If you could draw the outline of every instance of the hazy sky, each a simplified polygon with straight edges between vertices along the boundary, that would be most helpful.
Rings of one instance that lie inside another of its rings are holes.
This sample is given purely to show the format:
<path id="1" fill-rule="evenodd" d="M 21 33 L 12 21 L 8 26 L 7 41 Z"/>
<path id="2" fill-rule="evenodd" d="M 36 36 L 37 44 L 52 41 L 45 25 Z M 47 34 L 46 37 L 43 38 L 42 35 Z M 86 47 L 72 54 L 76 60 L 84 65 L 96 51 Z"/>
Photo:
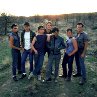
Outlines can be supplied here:
<path id="1" fill-rule="evenodd" d="M 73 13 L 78 13 L 93 12 L 97 12 L 97 0 L 0 0 L 0 13 L 4 12 L 9 13 L 13 15 L 22 16 L 30 16 L 38 14 L 40 15 L 53 14 L 58 14 Z"/>

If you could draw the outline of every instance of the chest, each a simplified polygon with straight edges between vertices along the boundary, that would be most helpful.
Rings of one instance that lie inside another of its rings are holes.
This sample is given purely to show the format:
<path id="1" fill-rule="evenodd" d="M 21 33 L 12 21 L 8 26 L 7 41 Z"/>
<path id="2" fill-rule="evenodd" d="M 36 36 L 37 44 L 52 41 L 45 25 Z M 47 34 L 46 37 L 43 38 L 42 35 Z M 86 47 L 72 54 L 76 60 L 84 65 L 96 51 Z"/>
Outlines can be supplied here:
<path id="1" fill-rule="evenodd" d="M 46 35 L 40 35 L 36 36 L 36 42 L 41 44 L 45 42 L 46 42 L 47 38 Z"/>
<path id="2" fill-rule="evenodd" d="M 73 45 L 72 40 L 73 39 L 69 39 L 67 40 L 66 41 L 66 46 L 68 47 Z"/>
<path id="3" fill-rule="evenodd" d="M 24 39 L 26 40 L 30 40 L 30 32 L 28 32 L 24 34 Z"/>
<path id="4" fill-rule="evenodd" d="M 84 42 L 84 35 L 82 34 L 78 35 L 77 34 L 76 39 L 78 43 L 80 42 Z"/>

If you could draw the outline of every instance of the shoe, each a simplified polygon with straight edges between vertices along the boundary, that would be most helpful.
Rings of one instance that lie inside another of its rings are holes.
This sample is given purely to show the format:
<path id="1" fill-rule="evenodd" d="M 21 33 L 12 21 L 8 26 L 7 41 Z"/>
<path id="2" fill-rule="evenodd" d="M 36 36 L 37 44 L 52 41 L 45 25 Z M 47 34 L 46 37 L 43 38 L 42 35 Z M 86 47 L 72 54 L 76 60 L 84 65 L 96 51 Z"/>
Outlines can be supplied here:
<path id="1" fill-rule="evenodd" d="M 38 80 L 41 81 L 41 75 L 38 75 Z"/>
<path id="2" fill-rule="evenodd" d="M 52 70 L 51 75 L 54 75 L 54 71 L 53 72 Z"/>
<path id="3" fill-rule="evenodd" d="M 71 77 L 67 77 L 66 81 L 71 81 Z"/>
<path id="4" fill-rule="evenodd" d="M 47 82 L 51 81 L 51 78 L 46 79 L 46 83 Z"/>
<path id="5" fill-rule="evenodd" d="M 59 75 L 59 77 L 63 78 L 67 78 L 63 75 Z"/>
<path id="6" fill-rule="evenodd" d="M 22 71 L 20 70 L 19 69 L 18 74 L 22 74 Z"/>
<path id="7" fill-rule="evenodd" d="M 53 81 L 56 83 L 59 81 L 56 79 Z"/>
<path id="8" fill-rule="evenodd" d="M 22 79 L 26 77 L 26 74 L 21 74 L 23 75 L 19 78 Z"/>
<path id="9" fill-rule="evenodd" d="M 73 77 L 81 77 L 81 74 L 77 74 L 79 73 L 75 74 L 74 73 Z"/>
<path id="10" fill-rule="evenodd" d="M 15 75 L 13 78 L 14 81 L 18 81 L 17 77 Z"/>
<path id="11" fill-rule="evenodd" d="M 31 72 L 28 77 L 29 81 L 33 76 L 33 73 Z"/>
<path id="12" fill-rule="evenodd" d="M 86 79 L 84 79 L 82 78 L 79 83 L 79 85 L 84 85 L 86 83 Z"/>

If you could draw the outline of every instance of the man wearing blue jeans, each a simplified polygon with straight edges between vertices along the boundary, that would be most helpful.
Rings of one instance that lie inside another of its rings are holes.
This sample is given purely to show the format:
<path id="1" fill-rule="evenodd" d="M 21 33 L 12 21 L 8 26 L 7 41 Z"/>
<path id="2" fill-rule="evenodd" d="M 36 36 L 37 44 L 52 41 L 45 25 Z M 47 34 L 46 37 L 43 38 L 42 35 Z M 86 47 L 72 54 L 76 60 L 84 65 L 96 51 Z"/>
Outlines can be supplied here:
<path id="1" fill-rule="evenodd" d="M 53 61 L 55 61 L 55 66 L 54 79 L 56 83 L 57 81 L 58 73 L 59 69 L 59 65 L 61 57 L 61 53 L 60 50 L 65 48 L 65 46 L 64 39 L 58 35 L 59 33 L 59 29 L 55 27 L 55 28 L 52 29 L 52 31 L 54 34 L 54 36 L 52 36 L 49 43 L 48 44 L 48 48 L 50 49 L 50 53 L 47 66 L 46 69 L 46 81 L 51 81 L 51 75 L 52 69 Z"/>
<path id="2" fill-rule="evenodd" d="M 26 77 L 25 64 L 26 60 L 29 54 L 30 68 L 30 70 L 28 71 L 32 72 L 33 70 L 33 52 L 31 48 L 31 43 L 35 35 L 35 33 L 30 30 L 30 24 L 27 22 L 25 22 L 24 26 L 24 30 L 21 34 L 21 40 L 22 50 L 23 50 L 21 63 L 22 67 L 21 66 L 22 71 L 22 75 L 20 79 L 24 79 L 22 78 Z"/>
<path id="3" fill-rule="evenodd" d="M 78 52 L 77 50 L 78 55 L 77 56 L 79 60 L 78 59 L 79 63 L 79 66 L 81 67 L 79 67 L 81 72 L 82 78 L 79 83 L 79 85 L 83 85 L 86 81 L 86 68 L 84 63 L 86 52 L 88 46 L 88 42 L 89 40 L 87 35 L 84 31 L 83 33 L 83 29 L 84 25 L 82 23 L 78 23 L 77 26 L 77 35 L 75 37 L 77 41 L 78 45 Z"/>
<path id="4" fill-rule="evenodd" d="M 38 29 L 38 35 L 37 33 L 36 38 L 35 36 L 32 42 L 32 49 L 34 50 L 35 56 L 35 67 L 33 71 L 34 72 L 31 72 L 28 78 L 29 80 L 32 76 L 33 78 L 33 75 L 37 76 L 38 80 L 41 80 L 41 72 L 43 64 L 45 52 L 46 41 L 49 41 L 50 39 L 50 35 L 52 34 L 44 34 L 44 27 L 43 26 L 39 26 Z"/>
<path id="5" fill-rule="evenodd" d="M 18 69 L 18 73 L 20 73 L 21 69 L 21 56 L 20 49 L 21 51 L 20 44 L 20 38 L 18 34 L 18 25 L 16 24 L 14 24 L 11 26 L 12 30 L 12 31 L 9 36 L 9 43 L 11 48 L 12 60 L 12 67 L 13 79 L 14 81 L 18 81 L 16 74 L 17 69 Z"/>

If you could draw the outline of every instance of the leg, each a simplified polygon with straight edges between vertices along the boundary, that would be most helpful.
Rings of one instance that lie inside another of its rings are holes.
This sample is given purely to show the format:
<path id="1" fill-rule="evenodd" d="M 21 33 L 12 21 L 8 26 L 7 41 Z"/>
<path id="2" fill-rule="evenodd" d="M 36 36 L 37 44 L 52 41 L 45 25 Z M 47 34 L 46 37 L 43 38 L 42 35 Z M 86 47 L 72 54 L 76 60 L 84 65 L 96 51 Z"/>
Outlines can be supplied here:
<path id="1" fill-rule="evenodd" d="M 18 65 L 17 70 L 18 68 L 18 74 L 20 72 L 21 74 L 21 54 L 19 50 L 18 55 Z"/>
<path id="2" fill-rule="evenodd" d="M 68 62 L 68 77 L 71 78 L 72 72 L 72 67 L 73 63 L 74 55 L 73 55 L 69 57 Z"/>
<path id="3" fill-rule="evenodd" d="M 59 68 L 60 58 L 61 60 L 61 54 L 57 55 L 55 55 L 55 72 L 54 76 L 55 74 L 55 80 L 58 76 Z"/>
<path id="4" fill-rule="evenodd" d="M 28 71 L 33 72 L 33 53 L 29 52 L 29 56 L 30 66 L 30 70 Z"/>
<path id="5" fill-rule="evenodd" d="M 16 51 L 12 51 L 12 70 L 13 76 L 16 76 L 16 71 L 18 63 L 18 53 Z"/>
<path id="6" fill-rule="evenodd" d="M 79 60 L 80 60 L 80 64 L 82 76 L 83 79 L 86 79 L 86 68 L 84 62 L 84 58 L 80 57 Z"/>
<path id="7" fill-rule="evenodd" d="M 67 65 L 68 59 L 68 55 L 65 53 L 62 64 L 63 71 L 63 75 L 66 79 L 67 75 Z"/>
<path id="8" fill-rule="evenodd" d="M 35 75 L 37 75 L 37 69 L 38 65 L 39 55 L 38 54 L 34 54 L 34 61 L 35 63 L 33 73 Z"/>
<path id="9" fill-rule="evenodd" d="M 49 55 L 48 63 L 46 67 L 46 79 L 49 80 L 47 79 L 51 78 L 51 72 L 53 60 L 53 56 L 55 55 Z"/>
<path id="10" fill-rule="evenodd" d="M 28 54 L 28 53 L 25 49 L 22 55 L 21 65 L 22 67 L 21 66 L 22 73 L 25 73 L 25 64 Z"/>
<path id="11" fill-rule="evenodd" d="M 77 74 L 81 75 L 81 71 L 80 67 L 79 56 L 78 52 L 76 52 L 75 55 L 75 59 L 77 70 Z"/>
<path id="12" fill-rule="evenodd" d="M 40 75 L 41 73 L 42 68 L 44 59 L 44 55 L 40 55 L 39 57 L 37 70 L 37 75 Z"/>

